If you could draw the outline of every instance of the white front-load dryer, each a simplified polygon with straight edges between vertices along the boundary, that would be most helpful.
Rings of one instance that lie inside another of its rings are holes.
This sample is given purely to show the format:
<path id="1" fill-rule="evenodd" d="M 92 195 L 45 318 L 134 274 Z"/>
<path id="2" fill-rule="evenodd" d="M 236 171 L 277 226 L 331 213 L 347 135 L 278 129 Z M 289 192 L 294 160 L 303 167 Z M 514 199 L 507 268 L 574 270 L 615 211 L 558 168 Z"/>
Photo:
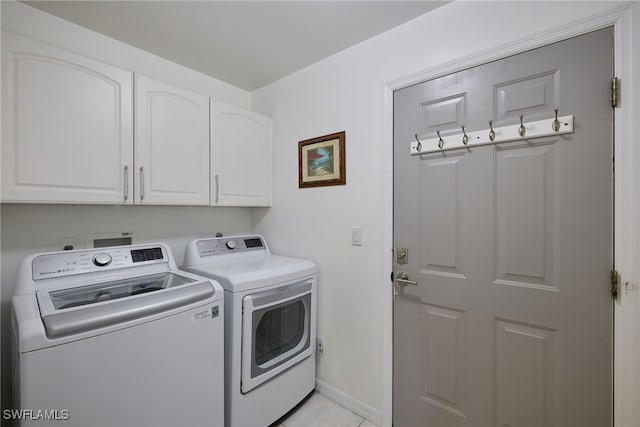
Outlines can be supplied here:
<path id="1" fill-rule="evenodd" d="M 271 254 L 263 237 L 255 235 L 191 240 L 186 248 L 183 269 L 218 281 L 224 288 L 225 304 L 225 426 L 230 427 L 265 427 L 276 421 L 307 396 L 315 387 L 316 296 L 317 268 L 311 261 Z"/>
<path id="2" fill-rule="evenodd" d="M 12 303 L 14 347 L 13 360 L 15 407 L 9 413 L 22 426 L 108 427 L 117 426 L 205 426 L 218 427 L 224 424 L 223 323 L 224 312 L 223 289 L 214 280 L 178 270 L 169 248 L 163 243 L 34 254 L 24 259 L 20 265 Z"/>

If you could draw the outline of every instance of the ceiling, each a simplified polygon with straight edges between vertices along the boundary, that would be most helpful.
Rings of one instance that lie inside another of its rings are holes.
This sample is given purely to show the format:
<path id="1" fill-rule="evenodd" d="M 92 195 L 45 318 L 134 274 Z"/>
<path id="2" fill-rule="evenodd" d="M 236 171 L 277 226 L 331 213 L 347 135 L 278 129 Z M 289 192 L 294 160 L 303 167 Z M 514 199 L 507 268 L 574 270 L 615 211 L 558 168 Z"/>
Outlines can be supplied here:
<path id="1" fill-rule="evenodd" d="M 441 1 L 121 1 L 24 1 L 24 3 L 211 76 L 246 90 L 252 91 L 356 44 L 408 21 L 446 3 Z"/>

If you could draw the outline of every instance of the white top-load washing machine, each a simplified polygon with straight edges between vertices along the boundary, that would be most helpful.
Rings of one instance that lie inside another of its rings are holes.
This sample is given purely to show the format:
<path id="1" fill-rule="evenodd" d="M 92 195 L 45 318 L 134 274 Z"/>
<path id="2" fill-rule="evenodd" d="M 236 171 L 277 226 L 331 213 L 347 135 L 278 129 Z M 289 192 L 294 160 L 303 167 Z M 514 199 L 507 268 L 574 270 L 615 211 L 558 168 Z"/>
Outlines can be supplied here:
<path id="1" fill-rule="evenodd" d="M 186 247 L 183 269 L 218 280 L 224 288 L 226 313 L 225 318 L 225 426 L 230 427 L 267 426 L 283 416 L 315 388 L 316 299 L 317 267 L 310 261 L 271 254 L 264 239 L 257 235 L 246 235 L 192 240 Z"/>
<path id="2" fill-rule="evenodd" d="M 20 263 L 12 305 L 13 311 L 15 408 L 12 417 L 21 420 L 21 425 L 76 426 L 222 426 L 224 421 L 223 324 L 223 290 L 216 281 L 178 270 L 169 248 L 161 243 L 36 254 L 26 258 Z"/>

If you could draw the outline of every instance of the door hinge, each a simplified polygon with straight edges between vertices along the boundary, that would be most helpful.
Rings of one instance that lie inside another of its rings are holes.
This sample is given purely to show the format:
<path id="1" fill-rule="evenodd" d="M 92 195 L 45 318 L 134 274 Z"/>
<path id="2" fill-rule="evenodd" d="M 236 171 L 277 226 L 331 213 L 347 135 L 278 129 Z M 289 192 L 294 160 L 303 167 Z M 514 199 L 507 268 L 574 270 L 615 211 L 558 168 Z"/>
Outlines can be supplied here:
<path id="1" fill-rule="evenodd" d="M 619 81 L 617 77 L 614 77 L 611 81 L 611 99 L 610 99 L 612 107 L 614 108 L 618 107 L 619 103 Z"/>
<path id="2" fill-rule="evenodd" d="M 617 298 L 619 291 L 620 279 L 620 275 L 618 271 L 612 269 L 610 277 L 611 281 L 611 294 L 613 299 L 617 299 Z"/>

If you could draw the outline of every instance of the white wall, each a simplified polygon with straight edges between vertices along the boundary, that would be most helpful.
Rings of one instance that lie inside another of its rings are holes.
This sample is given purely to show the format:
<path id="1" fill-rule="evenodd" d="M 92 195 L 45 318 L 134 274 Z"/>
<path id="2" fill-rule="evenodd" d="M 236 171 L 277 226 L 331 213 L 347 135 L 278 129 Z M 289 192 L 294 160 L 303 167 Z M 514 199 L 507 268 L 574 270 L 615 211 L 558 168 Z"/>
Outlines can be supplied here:
<path id="1" fill-rule="evenodd" d="M 382 301 L 389 301 L 391 262 L 391 187 L 392 177 L 391 140 L 391 112 L 387 110 L 387 83 L 430 70 L 480 51 L 484 51 L 585 18 L 618 5 L 609 2 L 454 2 L 318 63 L 255 92 L 252 98 L 253 108 L 274 117 L 274 207 L 270 210 L 253 210 L 252 219 L 254 230 L 265 235 L 274 251 L 309 258 L 320 266 L 318 324 L 318 335 L 326 338 L 326 353 L 319 356 L 317 376 L 323 386 L 360 408 L 362 413 L 379 416 L 381 412 L 385 423 L 390 422 L 390 375 L 383 345 L 382 331 L 390 320 L 390 310 Z M 297 189 L 297 141 L 343 130 L 346 130 L 347 186 L 306 189 Z M 355 226 L 363 228 L 364 246 L 354 248 L 350 243 L 350 229 Z"/>
<path id="2" fill-rule="evenodd" d="M 214 234 L 219 231 L 226 233 L 250 232 L 250 208 L 144 206 L 97 206 L 1 204 L 1 259 L 0 320 L 2 333 L 1 346 L 1 409 L 10 408 L 11 387 L 10 346 L 10 301 L 17 264 L 21 258 L 31 253 L 61 249 L 59 237 L 78 237 L 81 247 L 90 234 L 134 231 L 134 242 L 162 241 L 168 243 L 173 251 L 179 265 L 182 261 L 184 247 L 190 237 Z M 153 78 L 244 108 L 250 108 L 250 94 L 244 90 L 106 37 L 23 4 L 1 1 L 2 29 L 20 33 L 128 70 L 139 72 Z"/>

